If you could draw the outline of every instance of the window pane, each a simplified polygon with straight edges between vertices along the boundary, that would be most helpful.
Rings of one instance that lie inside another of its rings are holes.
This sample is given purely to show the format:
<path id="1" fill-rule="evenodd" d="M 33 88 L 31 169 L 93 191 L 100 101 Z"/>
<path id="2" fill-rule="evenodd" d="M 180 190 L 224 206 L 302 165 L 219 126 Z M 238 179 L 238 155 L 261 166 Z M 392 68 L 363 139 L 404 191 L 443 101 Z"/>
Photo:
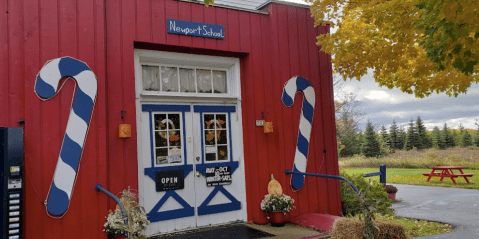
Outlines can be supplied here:
<path id="1" fill-rule="evenodd" d="M 198 93 L 210 93 L 212 92 L 211 79 L 211 70 L 198 70 L 196 71 L 197 77 L 198 89 Z"/>
<path id="2" fill-rule="evenodd" d="M 205 150 L 206 161 L 216 161 L 216 155 L 217 149 L 216 151 L 216 146 L 207 146 L 206 145 Z"/>
<path id="3" fill-rule="evenodd" d="M 228 158 L 228 153 L 227 146 L 218 146 L 218 160 L 227 160 Z"/>
<path id="4" fill-rule="evenodd" d="M 169 114 L 168 117 L 170 123 L 169 128 L 170 130 L 174 129 L 179 130 L 181 128 L 180 121 L 180 115 L 178 114 Z"/>
<path id="5" fill-rule="evenodd" d="M 214 125 L 213 122 L 214 124 L 215 115 L 213 114 L 205 114 L 204 117 L 204 129 L 214 129 Z M 212 123 L 213 125 L 211 125 Z"/>
<path id="6" fill-rule="evenodd" d="M 166 118 L 166 114 L 156 114 L 154 115 L 155 123 L 155 130 L 165 130 L 167 129 Z"/>
<path id="7" fill-rule="evenodd" d="M 226 71 L 213 71 L 213 79 L 214 93 L 227 93 L 227 84 L 226 75 Z"/>
<path id="8" fill-rule="evenodd" d="M 162 91 L 167 92 L 178 92 L 178 72 L 177 67 L 169 67 L 163 66 L 162 65 L 161 70 L 161 71 Z"/>
<path id="9" fill-rule="evenodd" d="M 142 65 L 142 78 L 143 90 L 150 91 L 159 91 L 159 67 L 157 66 L 150 66 Z"/>
<path id="10" fill-rule="evenodd" d="M 157 165 L 162 164 L 167 164 L 168 162 L 168 149 L 166 148 L 158 148 L 160 149 L 156 149 L 156 158 L 155 162 Z"/>
<path id="11" fill-rule="evenodd" d="M 178 130 L 179 131 L 173 130 L 175 131 L 169 131 L 169 136 L 170 146 L 181 146 L 181 140 L 180 131 Z"/>
<path id="12" fill-rule="evenodd" d="M 225 129 L 227 126 L 226 118 L 226 114 L 217 114 L 216 117 L 218 125 L 218 128 L 223 129 Z"/>
<path id="13" fill-rule="evenodd" d="M 167 141 L 166 137 L 167 133 L 167 131 L 157 131 L 155 134 L 155 142 L 156 147 L 166 147 L 168 142 Z"/>
<path id="14" fill-rule="evenodd" d="M 196 91 L 195 80 L 194 69 L 190 69 L 180 68 L 180 91 L 183 92 L 190 92 L 195 93 Z"/>
<path id="15" fill-rule="evenodd" d="M 227 131 L 225 130 L 218 130 L 216 134 L 217 142 L 216 140 L 217 144 L 227 144 Z"/>
<path id="16" fill-rule="evenodd" d="M 169 158 L 170 163 L 180 163 L 182 162 L 181 153 L 181 148 L 179 147 L 172 147 L 174 148 L 170 148 L 169 153 Z"/>

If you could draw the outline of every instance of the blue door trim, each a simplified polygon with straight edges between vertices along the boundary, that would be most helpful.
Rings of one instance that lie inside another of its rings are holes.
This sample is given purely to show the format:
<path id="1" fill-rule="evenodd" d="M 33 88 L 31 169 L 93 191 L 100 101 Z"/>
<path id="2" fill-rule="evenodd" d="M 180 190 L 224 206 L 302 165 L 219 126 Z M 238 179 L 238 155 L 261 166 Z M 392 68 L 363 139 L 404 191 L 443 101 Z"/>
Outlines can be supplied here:
<path id="1" fill-rule="evenodd" d="M 214 214 L 224 212 L 239 210 L 241 209 L 241 203 L 237 200 L 222 186 L 216 186 L 215 188 L 205 200 L 198 208 L 198 214 L 199 216 L 204 215 Z M 218 193 L 219 191 L 231 201 L 230 203 L 214 205 L 208 206 L 208 204 Z"/>
<path id="2" fill-rule="evenodd" d="M 150 222 L 155 222 L 186 217 L 194 216 L 194 208 L 192 207 L 185 201 L 174 191 L 167 191 L 161 199 L 152 209 L 147 215 Z M 160 212 L 157 212 L 170 197 L 172 197 L 184 208 Z"/>
<path id="3" fill-rule="evenodd" d="M 221 106 L 203 105 L 195 105 L 194 107 L 193 105 L 194 111 L 195 112 L 199 113 L 204 112 L 224 112 L 222 113 L 229 112 L 236 112 L 236 106 L 227 106 L 219 105 Z"/>
<path id="4" fill-rule="evenodd" d="M 185 179 L 192 170 L 193 172 L 193 165 L 181 165 L 177 166 L 161 167 L 144 168 L 144 174 L 148 176 L 149 176 L 154 182 L 156 178 L 155 177 L 157 171 L 162 171 L 173 170 L 177 170 L 179 169 L 184 170 L 184 177 Z"/>

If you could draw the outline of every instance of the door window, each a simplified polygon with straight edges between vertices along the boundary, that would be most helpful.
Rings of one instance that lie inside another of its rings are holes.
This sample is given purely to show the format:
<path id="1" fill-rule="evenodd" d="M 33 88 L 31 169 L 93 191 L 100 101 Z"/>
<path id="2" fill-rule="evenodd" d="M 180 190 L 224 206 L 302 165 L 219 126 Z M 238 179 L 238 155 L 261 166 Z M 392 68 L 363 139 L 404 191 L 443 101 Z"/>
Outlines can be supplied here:
<path id="1" fill-rule="evenodd" d="M 154 157 L 156 166 L 177 164 L 181 163 L 183 159 L 182 154 L 182 130 L 180 122 L 181 122 L 180 114 L 176 113 L 153 113 L 154 121 L 154 127 L 153 131 L 155 136 L 155 144 Z"/>
<path id="2" fill-rule="evenodd" d="M 205 144 L 204 145 L 205 158 L 207 162 L 226 160 L 228 160 L 228 139 L 227 114 L 204 114 L 203 121 L 203 128 L 204 126 L 203 135 Z"/>

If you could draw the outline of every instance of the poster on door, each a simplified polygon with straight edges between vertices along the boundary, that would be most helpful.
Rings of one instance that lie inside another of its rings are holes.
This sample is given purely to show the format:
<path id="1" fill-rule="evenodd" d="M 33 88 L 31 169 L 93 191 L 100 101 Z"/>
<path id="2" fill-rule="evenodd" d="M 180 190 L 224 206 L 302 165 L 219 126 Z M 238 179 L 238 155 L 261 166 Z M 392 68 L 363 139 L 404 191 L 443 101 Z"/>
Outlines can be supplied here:
<path id="1" fill-rule="evenodd" d="M 212 167 L 206 168 L 206 178 L 207 186 L 209 187 L 223 185 L 227 185 L 232 183 L 231 166 L 218 166 L 216 167 Z"/>

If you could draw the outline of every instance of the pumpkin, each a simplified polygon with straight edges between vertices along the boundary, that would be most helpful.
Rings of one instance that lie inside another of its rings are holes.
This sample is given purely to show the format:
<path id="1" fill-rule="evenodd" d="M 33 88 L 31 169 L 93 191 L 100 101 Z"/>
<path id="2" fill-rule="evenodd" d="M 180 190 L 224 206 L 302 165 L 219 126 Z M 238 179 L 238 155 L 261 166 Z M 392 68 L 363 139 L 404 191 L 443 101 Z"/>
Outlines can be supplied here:
<path id="1" fill-rule="evenodd" d="M 281 185 L 278 181 L 274 179 L 273 174 L 271 174 L 271 180 L 268 184 L 268 194 L 272 195 L 274 194 L 278 195 L 282 195 L 283 193 L 283 191 Z"/>

